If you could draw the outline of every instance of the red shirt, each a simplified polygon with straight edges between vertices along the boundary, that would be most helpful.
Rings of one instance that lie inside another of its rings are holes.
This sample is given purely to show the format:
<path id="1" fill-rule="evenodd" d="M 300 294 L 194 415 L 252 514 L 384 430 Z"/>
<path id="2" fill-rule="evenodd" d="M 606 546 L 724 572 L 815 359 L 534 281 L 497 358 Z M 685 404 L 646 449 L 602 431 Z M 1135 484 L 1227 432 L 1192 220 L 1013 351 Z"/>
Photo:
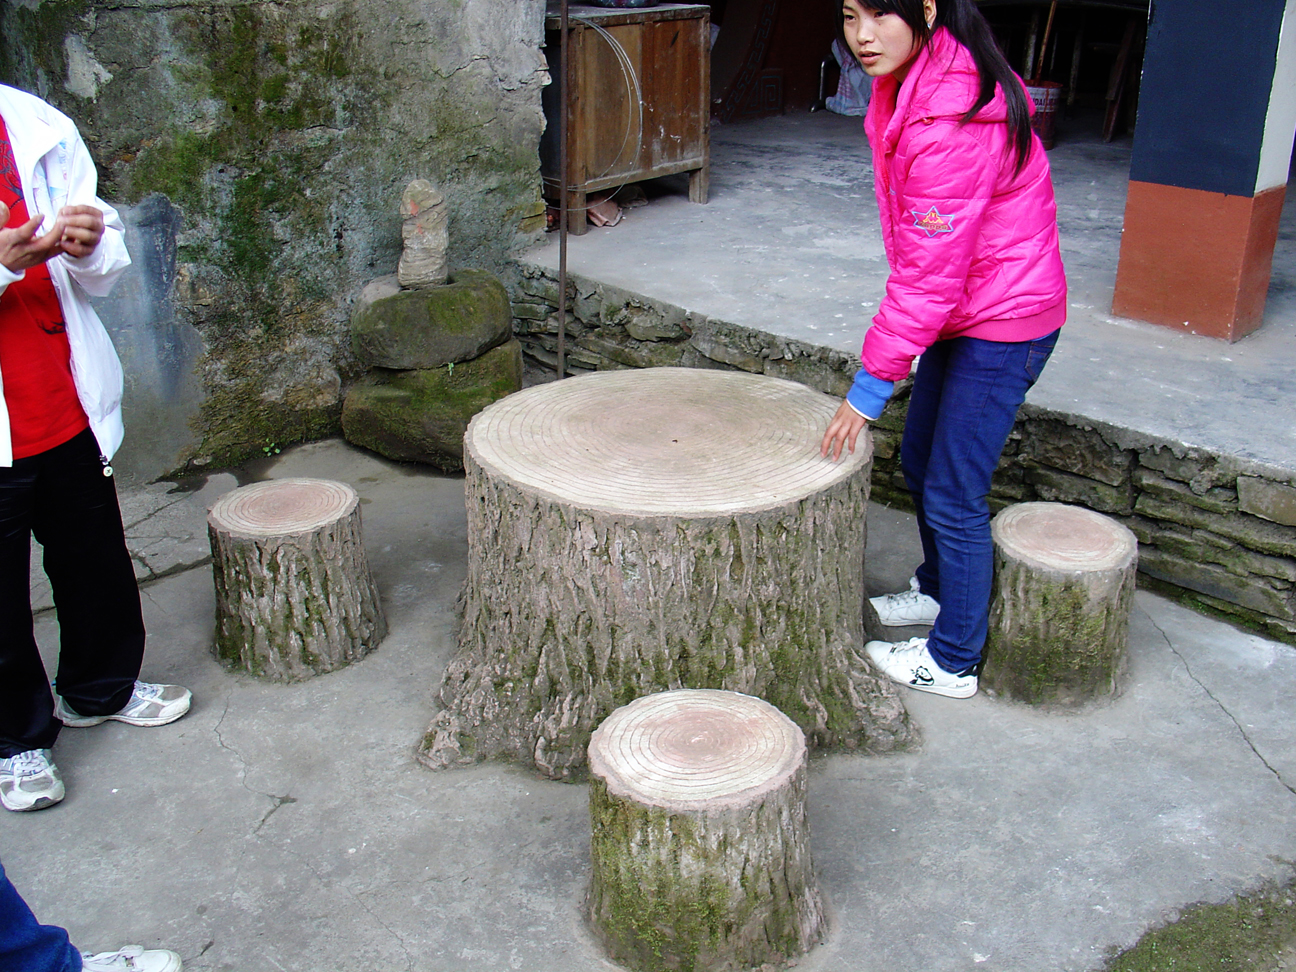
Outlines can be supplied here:
<path id="1" fill-rule="evenodd" d="M 80 404 L 71 371 L 70 351 L 62 311 L 46 265 L 42 264 L 26 269 L 23 279 L 10 284 L 0 297 L 0 374 L 3 378 L 3 395 L 9 418 L 14 459 L 32 456 L 58 446 L 88 428 L 88 421 Z M 7 228 L 21 226 L 29 218 L 19 175 L 6 128 L 0 118 L 0 199 L 11 208 Z"/>

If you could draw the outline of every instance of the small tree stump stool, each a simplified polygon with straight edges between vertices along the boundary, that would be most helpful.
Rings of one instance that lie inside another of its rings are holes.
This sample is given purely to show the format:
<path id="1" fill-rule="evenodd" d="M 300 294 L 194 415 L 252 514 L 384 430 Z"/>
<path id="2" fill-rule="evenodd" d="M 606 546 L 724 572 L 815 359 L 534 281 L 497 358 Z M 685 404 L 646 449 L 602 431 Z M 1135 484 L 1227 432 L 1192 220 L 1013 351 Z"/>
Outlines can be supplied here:
<path id="1" fill-rule="evenodd" d="M 807 951 L 820 940 L 824 925 L 822 901 L 814 878 L 805 810 L 807 750 L 801 729 L 773 706 L 754 697 L 725 691 L 683 689 L 648 696 L 616 710 L 593 734 L 589 745 L 592 878 L 585 905 L 590 927 L 615 960 L 641 972 L 745 969 L 784 961 Z"/>
<path id="2" fill-rule="evenodd" d="M 459 650 L 443 677 L 438 713 L 417 753 L 433 769 L 504 755 L 529 762 L 550 778 L 566 778 L 584 765 L 590 732 L 616 707 L 641 696 L 681 687 L 738 690 L 767 699 L 800 725 L 812 743 L 885 751 L 908 743 L 911 730 L 897 691 L 862 659 L 863 573 L 871 440 L 862 434 L 855 452 L 836 463 L 819 456 L 819 444 L 838 402 L 795 382 L 737 372 L 660 368 L 596 373 L 528 389 L 492 404 L 475 417 L 465 436 L 468 568 L 460 603 Z"/>
<path id="3" fill-rule="evenodd" d="M 226 664 L 257 675 L 289 682 L 341 668 L 376 648 L 388 628 L 363 548 L 358 494 L 347 484 L 317 479 L 286 479 L 252 484 L 223 495 L 212 507 L 208 519 L 216 592 L 216 653 Z"/>
<path id="4" fill-rule="evenodd" d="M 981 685 L 996 694 L 1033 703 L 1078 704 L 1100 696 L 1117 694 L 1127 666 L 1127 641 L 1137 565 L 1137 540 L 1129 529 L 1110 518 L 1081 507 L 1049 502 L 1030 502 L 1007 507 L 994 518 L 991 527 L 994 549 L 994 585 Z"/>

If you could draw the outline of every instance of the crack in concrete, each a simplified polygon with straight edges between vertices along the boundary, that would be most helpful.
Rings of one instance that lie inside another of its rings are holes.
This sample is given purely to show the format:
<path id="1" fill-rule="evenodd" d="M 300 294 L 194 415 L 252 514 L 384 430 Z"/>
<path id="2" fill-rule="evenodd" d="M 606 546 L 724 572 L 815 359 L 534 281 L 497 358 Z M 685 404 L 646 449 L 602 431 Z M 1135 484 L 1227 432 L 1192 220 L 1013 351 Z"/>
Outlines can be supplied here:
<path id="1" fill-rule="evenodd" d="M 406 957 L 407 964 L 406 968 L 408 972 L 414 968 L 414 956 L 404 938 L 393 928 L 386 923 L 368 904 L 364 899 L 364 892 L 353 892 L 349 889 L 344 889 L 349 895 L 398 943 Z"/>
<path id="2" fill-rule="evenodd" d="M 1296 797 L 1296 787 L 1286 781 L 1279 770 L 1269 763 L 1250 738 L 1243 726 L 1218 697 L 1196 676 L 1187 660 L 1177 648 L 1165 630 L 1150 613 L 1144 610 L 1143 614 L 1163 638 L 1167 646 L 1180 661 L 1189 677 L 1219 708 L 1233 724 L 1241 737 L 1258 760 L 1275 778 L 1282 786 Z"/>
<path id="3" fill-rule="evenodd" d="M 414 967 L 414 956 L 404 938 L 367 904 L 363 897 L 363 892 L 354 891 L 339 881 L 328 881 L 319 873 L 310 861 L 290 846 L 285 845 L 280 848 L 284 853 L 298 861 L 314 878 L 323 888 L 335 887 L 351 898 L 380 926 L 398 943 L 406 957 L 406 971 L 410 972 Z"/>
<path id="4" fill-rule="evenodd" d="M 393 928 L 364 900 L 363 893 L 354 891 L 339 882 L 328 882 L 319 873 L 310 861 L 287 846 L 281 846 L 281 850 L 298 860 L 322 886 L 336 886 L 360 905 L 369 917 L 380 926 L 398 943 L 406 957 L 406 970 L 414 969 L 414 955 L 404 938 Z M 272 815 L 285 805 L 299 802 L 296 798 L 289 795 L 282 796 L 260 792 L 247 784 L 248 762 L 238 750 L 226 743 L 220 729 L 228 713 L 231 698 L 227 695 L 221 717 L 212 729 L 220 746 L 234 755 L 239 761 L 241 768 L 240 785 L 250 793 L 270 799 L 272 804 L 252 832 L 253 836 L 258 835 Z"/>
<path id="5" fill-rule="evenodd" d="M 140 518 L 124 524 L 124 528 L 127 532 L 144 523 L 163 512 L 178 504 L 186 501 L 186 497 L 182 496 L 167 502 L 143 514 Z"/>
<path id="6" fill-rule="evenodd" d="M 269 794 L 263 794 L 272 800 L 273 805 L 266 813 L 253 831 L 254 835 L 258 833 L 269 819 L 278 809 L 287 804 L 292 804 L 299 801 L 289 795 L 280 796 Z"/>
<path id="7" fill-rule="evenodd" d="M 253 837 L 258 834 L 272 815 L 284 805 L 299 802 L 289 794 L 281 796 L 260 791 L 250 786 L 247 781 L 249 764 L 239 751 L 225 742 L 220 730 L 229 710 L 231 696 L 227 695 L 221 717 L 212 730 L 221 748 L 231 753 L 238 759 L 240 766 L 240 785 L 248 792 L 256 796 L 263 797 L 271 801 L 271 806 L 262 817 L 252 832 Z"/>

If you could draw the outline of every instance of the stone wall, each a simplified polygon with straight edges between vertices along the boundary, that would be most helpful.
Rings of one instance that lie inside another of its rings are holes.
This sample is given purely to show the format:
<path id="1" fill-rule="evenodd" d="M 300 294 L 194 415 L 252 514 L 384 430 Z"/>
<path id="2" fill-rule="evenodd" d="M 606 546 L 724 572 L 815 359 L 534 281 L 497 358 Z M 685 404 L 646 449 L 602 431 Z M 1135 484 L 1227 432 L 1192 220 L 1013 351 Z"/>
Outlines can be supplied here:
<path id="1" fill-rule="evenodd" d="M 1045 500 L 1077 504 L 1107 514 L 1130 527 L 1140 541 L 1140 583 L 1288 643 L 1296 644 L 1296 472 L 1220 455 L 1027 404 L 1022 410 L 995 478 L 991 501 L 994 512 L 1016 501 Z M 735 369 L 793 379 L 837 397 L 845 394 L 857 365 L 856 357 L 704 318 L 579 276 L 571 276 L 565 355 L 569 374 L 627 367 L 674 366 Z M 554 271 L 523 263 L 513 287 L 514 326 L 532 370 L 532 381 L 552 379 L 555 367 L 557 287 Z M 910 385 L 903 382 L 874 429 L 873 499 L 890 505 L 913 509 L 900 472 L 898 450 Z"/>
<path id="2" fill-rule="evenodd" d="M 230 465 L 266 447 L 338 432 L 343 388 L 361 369 L 349 353 L 349 305 L 367 281 L 395 271 L 401 243 L 398 201 L 412 178 L 430 179 L 450 203 L 451 267 L 497 269 L 544 228 L 537 147 L 544 124 L 539 93 L 548 79 L 542 48 L 544 0 L 219 0 L 126 0 L 3 0 L 0 4 L 0 80 L 43 96 L 77 121 L 100 170 L 101 194 L 126 214 L 136 266 L 100 310 L 127 366 L 127 439 L 117 463 L 125 479 L 149 479 L 184 466 Z"/>

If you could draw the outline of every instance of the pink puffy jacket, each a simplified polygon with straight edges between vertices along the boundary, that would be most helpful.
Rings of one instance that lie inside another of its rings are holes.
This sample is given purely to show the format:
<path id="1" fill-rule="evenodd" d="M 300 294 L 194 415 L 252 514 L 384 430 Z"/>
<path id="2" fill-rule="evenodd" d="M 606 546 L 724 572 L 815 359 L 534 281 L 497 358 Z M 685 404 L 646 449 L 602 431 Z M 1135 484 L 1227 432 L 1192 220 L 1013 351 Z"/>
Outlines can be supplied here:
<path id="1" fill-rule="evenodd" d="M 862 362 L 868 374 L 888 382 L 908 377 L 914 358 L 937 340 L 963 335 L 997 341 L 1025 341 L 1043 337 L 1063 324 L 1066 312 L 1066 281 L 1059 251 L 1056 209 L 1047 156 L 1037 138 L 1032 138 L 1030 155 L 1020 175 L 1015 173 L 1016 155 L 1007 150 L 1006 105 L 1001 91 L 966 125 L 961 118 L 978 97 L 979 79 L 971 54 L 942 27 L 916 57 L 902 87 L 892 75 L 876 79 L 865 126 L 872 150 L 882 232 L 890 269 L 885 296 L 863 343 Z"/>

